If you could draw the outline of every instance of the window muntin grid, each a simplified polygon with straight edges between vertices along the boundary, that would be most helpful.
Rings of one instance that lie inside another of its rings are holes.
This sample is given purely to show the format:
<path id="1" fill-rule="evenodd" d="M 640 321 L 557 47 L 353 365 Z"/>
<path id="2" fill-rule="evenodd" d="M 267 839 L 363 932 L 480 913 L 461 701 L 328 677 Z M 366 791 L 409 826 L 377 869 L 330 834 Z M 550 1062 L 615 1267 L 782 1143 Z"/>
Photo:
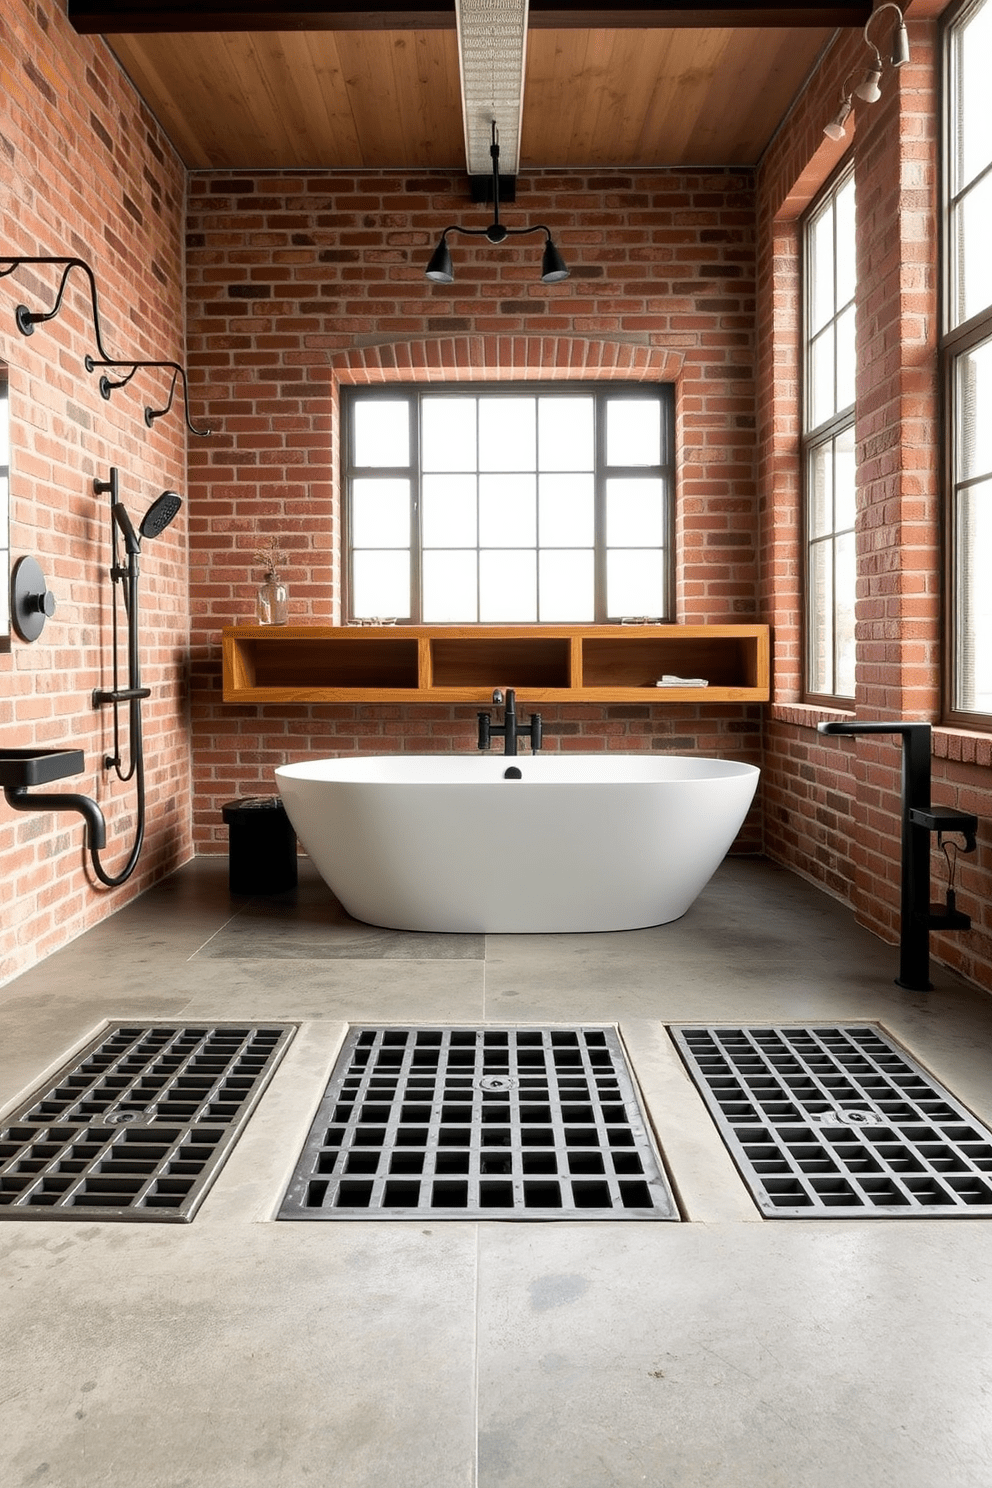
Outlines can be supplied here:
<path id="1" fill-rule="evenodd" d="M 636 615 L 669 619 L 672 593 L 673 399 L 671 387 L 558 387 L 519 385 L 512 388 L 350 390 L 345 396 L 346 612 L 349 619 L 390 618 L 427 623 L 590 623 Z"/>
<path id="2" fill-rule="evenodd" d="M 804 294 L 805 368 L 803 398 L 805 521 L 805 686 L 809 695 L 853 699 L 855 687 L 855 478 L 854 435 L 856 359 L 855 346 L 855 203 L 853 170 L 845 171 L 815 206 L 804 227 Z"/>

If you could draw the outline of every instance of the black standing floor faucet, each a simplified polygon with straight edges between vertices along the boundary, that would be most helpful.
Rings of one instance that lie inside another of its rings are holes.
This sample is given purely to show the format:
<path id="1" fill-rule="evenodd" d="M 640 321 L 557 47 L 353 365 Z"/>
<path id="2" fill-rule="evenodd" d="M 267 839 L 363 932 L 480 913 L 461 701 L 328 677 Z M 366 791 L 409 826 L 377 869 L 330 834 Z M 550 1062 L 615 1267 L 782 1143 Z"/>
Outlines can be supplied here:
<path id="1" fill-rule="evenodd" d="M 491 713 L 481 711 L 478 715 L 478 749 L 489 750 L 492 736 L 504 736 L 504 754 L 512 756 L 517 756 L 517 741 L 520 736 L 529 737 L 532 753 L 536 753 L 541 747 L 543 735 L 542 718 L 537 714 L 530 715 L 529 724 L 523 725 L 517 722 L 515 691 L 509 688 L 505 690 L 497 688 L 493 693 L 493 703 L 504 706 L 504 720 L 502 725 L 493 725 Z"/>
<path id="2" fill-rule="evenodd" d="M 931 724 L 893 721 L 847 722 L 820 722 L 818 732 L 825 734 L 856 735 L 900 735 L 902 739 L 901 925 L 899 974 L 895 983 L 910 990 L 932 990 L 929 974 L 929 935 L 931 929 L 970 929 L 970 917 L 957 911 L 950 890 L 947 905 L 930 907 L 930 835 L 932 831 L 958 833 L 966 837 L 965 853 L 976 850 L 977 817 L 951 808 L 931 808 Z"/>

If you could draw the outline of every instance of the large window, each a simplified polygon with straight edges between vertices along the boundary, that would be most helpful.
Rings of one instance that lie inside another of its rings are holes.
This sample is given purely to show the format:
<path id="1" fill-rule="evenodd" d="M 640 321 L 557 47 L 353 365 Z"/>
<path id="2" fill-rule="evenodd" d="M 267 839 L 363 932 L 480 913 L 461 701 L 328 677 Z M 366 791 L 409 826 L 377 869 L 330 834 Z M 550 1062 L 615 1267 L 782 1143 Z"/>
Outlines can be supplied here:
<path id="1" fill-rule="evenodd" d="M 951 708 L 957 713 L 992 716 L 992 376 L 992 114 L 987 96 L 992 65 L 992 2 L 979 0 L 957 11 L 945 34 L 945 326 L 943 346 L 949 441 L 949 576 L 952 673 Z"/>
<path id="2" fill-rule="evenodd" d="M 816 203 L 804 226 L 804 291 L 805 361 L 803 395 L 803 436 L 805 495 L 805 649 L 806 692 L 810 695 L 853 699 L 855 687 L 855 467 L 854 444 L 855 367 L 855 287 L 854 176 L 850 170 L 840 177 Z"/>
<path id="3" fill-rule="evenodd" d="M 344 472 L 346 492 L 346 614 L 349 619 L 389 618 L 428 623 L 591 623 L 630 617 L 670 619 L 673 480 L 673 399 L 670 387 L 538 387 L 516 385 L 497 389 L 355 389 L 344 396 Z"/>

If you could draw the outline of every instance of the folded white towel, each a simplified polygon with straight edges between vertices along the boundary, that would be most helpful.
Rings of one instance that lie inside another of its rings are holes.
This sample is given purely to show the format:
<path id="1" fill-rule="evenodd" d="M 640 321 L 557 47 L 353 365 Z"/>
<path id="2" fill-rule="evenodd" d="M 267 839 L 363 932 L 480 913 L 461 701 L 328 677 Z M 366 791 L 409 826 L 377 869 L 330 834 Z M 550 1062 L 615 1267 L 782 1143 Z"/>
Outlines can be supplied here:
<path id="1" fill-rule="evenodd" d="M 662 678 L 654 684 L 659 687 L 708 687 L 708 680 L 699 678 L 685 678 L 672 674 L 663 674 Z"/>

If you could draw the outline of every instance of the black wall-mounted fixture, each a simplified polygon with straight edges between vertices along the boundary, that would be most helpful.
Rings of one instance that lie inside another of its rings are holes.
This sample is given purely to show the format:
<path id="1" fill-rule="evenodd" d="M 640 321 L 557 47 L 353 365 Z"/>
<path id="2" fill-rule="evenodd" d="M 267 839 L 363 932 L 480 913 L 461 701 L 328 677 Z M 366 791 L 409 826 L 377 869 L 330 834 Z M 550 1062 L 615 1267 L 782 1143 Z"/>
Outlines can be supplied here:
<path id="1" fill-rule="evenodd" d="M 929 723 L 873 721 L 832 721 L 818 724 L 820 734 L 857 736 L 870 735 L 894 735 L 902 738 L 901 831 L 901 912 L 899 973 L 896 984 L 910 990 L 933 990 L 929 974 L 929 937 L 931 930 L 970 929 L 970 918 L 956 909 L 953 890 L 949 888 L 946 905 L 930 904 L 930 834 L 961 834 L 965 839 L 964 853 L 976 850 L 977 817 L 953 808 L 931 807 L 931 727 Z"/>
<path id="2" fill-rule="evenodd" d="M 43 256 L 15 258 L 0 257 L 0 263 L 9 266 L 0 270 L 0 278 L 6 277 L 23 265 L 59 264 L 64 266 L 62 277 L 53 306 L 49 311 L 32 311 L 22 303 L 15 308 L 15 322 L 19 331 L 26 336 L 33 334 L 35 326 L 51 320 L 59 314 L 70 274 L 76 267 L 84 272 L 89 283 L 94 335 L 98 357 L 88 355 L 83 359 L 86 370 L 91 373 L 99 367 L 129 369 L 127 375 L 113 382 L 104 373 L 99 382 L 99 391 L 104 400 L 108 400 L 116 389 L 126 386 L 139 369 L 169 369 L 173 375 L 168 399 L 164 407 L 156 409 L 146 406 L 144 413 L 146 425 L 151 428 L 155 420 L 170 412 L 178 380 L 182 382 L 184 414 L 187 427 L 192 434 L 203 438 L 213 431 L 194 427 L 190 417 L 186 373 L 181 365 L 172 361 L 117 359 L 110 357 L 103 343 L 96 281 L 91 267 L 82 259 L 72 257 Z"/>
<path id="3" fill-rule="evenodd" d="M 508 237 L 542 232 L 546 235 L 542 261 L 541 280 L 546 283 L 557 283 L 569 278 L 569 272 L 552 238 L 550 229 L 542 224 L 517 228 L 510 228 L 501 223 L 499 217 L 499 151 L 497 127 L 494 120 L 492 127 L 490 154 L 493 163 L 492 180 L 493 221 L 485 228 L 468 228 L 455 224 L 445 228 L 425 271 L 426 277 L 434 282 L 447 284 L 454 281 L 454 273 L 446 236 L 450 233 L 471 236 L 485 237 L 488 242 L 494 245 L 502 244 Z"/>
<path id="4" fill-rule="evenodd" d="M 134 872 L 143 843 L 145 827 L 145 781 L 140 701 L 150 695 L 150 689 L 141 685 L 138 624 L 138 585 L 141 539 L 157 537 L 177 515 L 182 503 L 176 492 L 164 491 L 150 506 L 136 531 L 120 498 L 118 469 L 112 467 L 108 481 L 93 480 L 94 493 L 110 495 L 112 565 L 109 573 L 116 590 L 112 613 L 112 688 L 93 690 L 93 707 L 113 705 L 113 753 L 104 758 L 104 768 L 113 770 L 123 783 L 134 777 L 137 791 L 137 822 L 134 842 L 127 863 L 117 875 L 109 875 L 100 862 L 98 852 L 91 839 L 91 859 L 94 872 L 107 887 L 118 887 Z M 120 686 L 118 658 L 118 619 L 116 585 L 122 585 L 127 631 L 127 685 Z M 130 762 L 126 770 L 123 765 L 119 709 L 125 702 L 128 706 L 128 742 Z M 123 543 L 125 561 L 121 561 L 117 540 Z"/>
<path id="5" fill-rule="evenodd" d="M 11 617 L 18 635 L 25 641 L 32 642 L 41 636 L 47 619 L 54 614 L 56 606 L 55 597 L 48 588 L 42 569 L 34 558 L 25 555 L 16 562 L 11 581 Z"/>

